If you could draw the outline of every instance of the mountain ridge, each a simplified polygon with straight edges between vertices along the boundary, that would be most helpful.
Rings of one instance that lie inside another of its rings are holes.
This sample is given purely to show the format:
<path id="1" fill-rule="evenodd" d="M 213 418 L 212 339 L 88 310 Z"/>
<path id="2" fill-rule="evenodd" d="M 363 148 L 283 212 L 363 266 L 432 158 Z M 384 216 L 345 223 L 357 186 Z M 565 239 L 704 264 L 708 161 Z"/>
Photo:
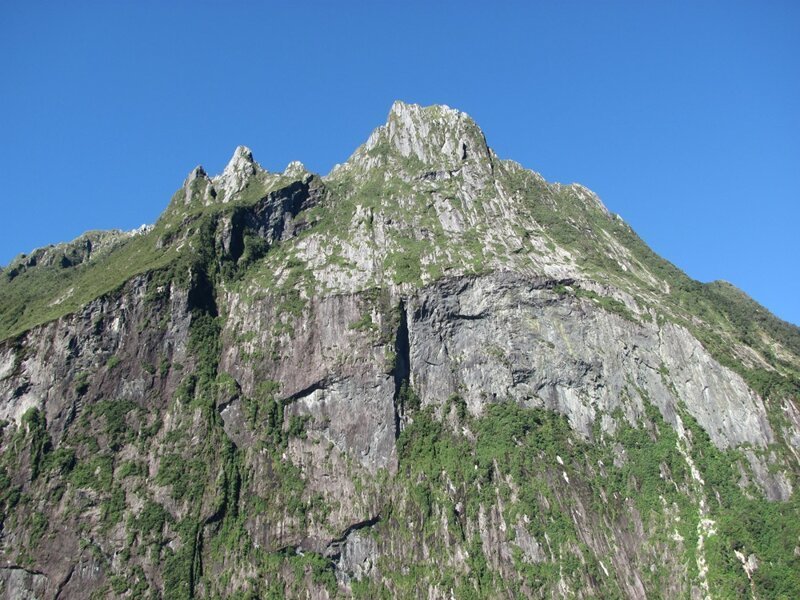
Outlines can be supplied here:
<path id="1" fill-rule="evenodd" d="M 388 118 L 347 161 L 322 177 L 293 162 L 281 173 L 268 173 L 242 145 L 220 175 L 194 168 L 151 229 L 116 242 L 106 254 L 70 265 L 48 264 L 0 278 L 0 477 L 7 491 L 0 499 L 0 556 L 15 567 L 0 568 L 2 585 L 34 597 L 104 595 L 182 598 L 248 596 L 372 597 L 669 596 L 716 597 L 798 593 L 798 478 L 800 474 L 800 332 L 728 285 L 698 283 L 657 255 L 584 186 L 555 184 L 493 153 L 477 125 L 459 110 L 394 103 Z"/>

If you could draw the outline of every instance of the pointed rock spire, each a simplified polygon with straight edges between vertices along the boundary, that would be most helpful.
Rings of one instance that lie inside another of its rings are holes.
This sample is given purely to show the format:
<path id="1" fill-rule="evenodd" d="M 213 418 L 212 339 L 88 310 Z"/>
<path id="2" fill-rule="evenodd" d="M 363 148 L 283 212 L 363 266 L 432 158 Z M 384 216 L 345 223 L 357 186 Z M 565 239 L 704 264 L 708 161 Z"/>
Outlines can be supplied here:
<path id="1" fill-rule="evenodd" d="M 214 182 L 219 188 L 225 192 L 225 201 L 229 200 L 233 194 L 240 192 L 246 185 L 249 179 L 262 170 L 260 166 L 254 160 L 251 150 L 245 146 L 238 146 L 224 170 L 222 174 L 214 178 Z"/>
<path id="2" fill-rule="evenodd" d="M 190 173 L 184 182 L 183 188 L 184 192 L 183 201 L 183 205 L 190 205 L 194 200 L 198 200 L 204 205 L 208 205 L 213 202 L 216 197 L 216 192 L 206 172 L 202 166 L 198 164 Z"/>
<path id="3" fill-rule="evenodd" d="M 233 155 L 225 169 L 223 174 L 227 174 L 249 170 L 255 171 L 255 162 L 253 158 L 252 152 L 248 147 L 240 145 L 235 150 Z"/>
<path id="4" fill-rule="evenodd" d="M 296 160 L 289 163 L 283 172 L 283 176 L 288 177 L 295 179 L 301 179 L 308 171 L 302 162 Z"/>
<path id="5" fill-rule="evenodd" d="M 191 172 L 186 180 L 185 185 L 190 183 L 197 179 L 208 179 L 208 176 L 203 166 L 198 164 Z"/>

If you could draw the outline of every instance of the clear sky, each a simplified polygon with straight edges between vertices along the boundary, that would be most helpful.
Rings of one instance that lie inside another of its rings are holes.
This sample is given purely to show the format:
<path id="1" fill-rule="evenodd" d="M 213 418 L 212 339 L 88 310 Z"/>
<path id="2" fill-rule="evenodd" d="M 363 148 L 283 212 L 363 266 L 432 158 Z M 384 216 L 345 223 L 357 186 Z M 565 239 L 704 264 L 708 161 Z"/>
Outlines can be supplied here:
<path id="1" fill-rule="evenodd" d="M 622 215 L 656 251 L 699 280 L 728 279 L 784 319 L 800 324 L 800 211 L 797 181 L 800 170 L 800 1 L 583 2 L 334 2 L 80 1 L 39 3 L 28 0 L 4 0 L 0 12 L 0 175 L 3 187 L 0 216 L 0 264 L 37 246 L 70 239 L 91 228 L 132 228 L 155 220 L 192 167 L 202 163 L 211 174 L 221 171 L 237 144 L 248 145 L 264 168 L 281 170 L 295 158 L 322 175 L 347 157 L 385 119 L 393 99 L 425 104 L 444 103 L 471 113 L 500 157 L 513 158 L 552 181 L 579 182 L 596 191 L 611 210 Z"/>

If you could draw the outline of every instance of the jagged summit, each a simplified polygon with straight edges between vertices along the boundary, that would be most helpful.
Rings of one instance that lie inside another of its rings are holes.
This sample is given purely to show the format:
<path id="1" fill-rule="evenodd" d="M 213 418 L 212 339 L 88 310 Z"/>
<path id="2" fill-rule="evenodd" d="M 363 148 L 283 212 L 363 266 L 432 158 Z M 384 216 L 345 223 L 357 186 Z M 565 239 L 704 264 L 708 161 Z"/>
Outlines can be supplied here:
<path id="1" fill-rule="evenodd" d="M 247 146 L 239 145 L 235 150 L 232 156 L 220 177 L 230 177 L 237 173 L 243 172 L 251 174 L 261 167 L 255 161 L 251 150 Z"/>
<path id="2" fill-rule="evenodd" d="M 422 107 L 418 105 L 394 102 L 386 126 L 386 132 L 389 141 L 404 157 L 415 156 L 424 163 L 435 163 L 442 161 L 449 165 L 457 165 L 473 158 L 487 160 L 490 156 L 484 134 L 473 120 L 466 113 L 441 105 Z"/>
<path id="3" fill-rule="evenodd" d="M 229 198 L 244 189 L 250 177 L 254 176 L 258 173 L 264 170 L 255 162 L 251 150 L 245 146 L 238 146 L 229 162 L 221 175 L 214 177 L 212 181 L 218 189 L 225 192 L 225 197 Z"/>
<path id="4" fill-rule="evenodd" d="M 185 180 L 177 201 L 178 206 L 186 207 L 199 205 L 208 206 L 217 203 L 225 204 L 235 200 L 245 189 L 253 179 L 258 177 L 269 178 L 270 174 L 255 161 L 251 150 L 245 146 L 238 146 L 221 174 L 210 177 L 202 165 L 199 165 L 192 170 Z M 173 205 L 177 200 L 173 199 Z"/>
<path id="5" fill-rule="evenodd" d="M 335 168 L 331 175 L 343 168 L 371 169 L 384 164 L 409 170 L 422 169 L 446 171 L 457 170 L 468 164 L 472 166 L 478 165 L 484 170 L 491 168 L 492 154 L 486 143 L 485 136 L 473 119 L 467 114 L 444 105 L 424 106 L 395 101 L 390 109 L 386 123 L 375 129 L 366 141 L 345 164 Z"/>
<path id="6" fill-rule="evenodd" d="M 202 165 L 197 165 L 190 173 L 186 181 L 185 179 L 184 186 L 187 183 L 199 178 L 208 178 L 207 173 Z"/>
<path id="7" fill-rule="evenodd" d="M 303 163 L 297 160 L 290 162 L 285 169 L 282 174 L 285 177 L 293 179 L 301 179 L 306 176 L 309 172 Z"/>
<path id="8" fill-rule="evenodd" d="M 477 175 L 491 173 L 494 156 L 481 129 L 468 114 L 445 105 L 422 106 L 397 100 L 392 104 L 385 124 L 375 129 L 364 144 L 358 148 L 344 165 L 335 165 L 328 178 L 339 172 L 357 167 L 361 170 L 369 170 L 379 165 L 390 166 L 401 170 L 438 172 L 445 174 L 458 172 L 465 167 Z M 184 183 L 185 194 L 184 203 L 189 205 L 198 193 L 196 181 L 201 180 L 199 192 L 204 206 L 214 202 L 230 202 L 236 195 L 241 193 L 253 177 L 271 175 L 256 162 L 250 147 L 239 145 L 221 174 L 210 177 L 202 166 L 195 167 Z M 299 179 L 310 174 L 301 161 L 292 161 L 280 175 Z"/>

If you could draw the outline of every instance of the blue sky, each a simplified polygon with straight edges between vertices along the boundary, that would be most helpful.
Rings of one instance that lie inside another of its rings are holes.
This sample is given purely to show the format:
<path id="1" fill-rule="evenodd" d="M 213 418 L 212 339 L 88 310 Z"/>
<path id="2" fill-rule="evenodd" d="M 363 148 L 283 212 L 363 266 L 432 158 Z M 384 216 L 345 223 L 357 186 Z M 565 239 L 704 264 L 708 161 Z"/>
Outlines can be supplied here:
<path id="1" fill-rule="evenodd" d="M 472 114 L 499 156 L 513 158 L 553 181 L 582 183 L 597 192 L 611 210 L 622 215 L 656 251 L 699 280 L 728 279 L 785 320 L 800 324 L 800 245 L 797 177 L 800 173 L 800 3 L 794 2 L 324 2 L 98 2 L 40 3 L 5 0 L 0 21 L 0 169 L 3 187 L 0 227 L 0 264 L 39 245 L 70 239 L 89 229 L 134 227 L 155 220 L 189 171 L 197 164 L 219 173 L 238 144 L 249 145 L 262 166 L 277 171 L 296 158 L 321 174 L 343 160 L 385 119 L 392 100 L 448 104 Z"/>

